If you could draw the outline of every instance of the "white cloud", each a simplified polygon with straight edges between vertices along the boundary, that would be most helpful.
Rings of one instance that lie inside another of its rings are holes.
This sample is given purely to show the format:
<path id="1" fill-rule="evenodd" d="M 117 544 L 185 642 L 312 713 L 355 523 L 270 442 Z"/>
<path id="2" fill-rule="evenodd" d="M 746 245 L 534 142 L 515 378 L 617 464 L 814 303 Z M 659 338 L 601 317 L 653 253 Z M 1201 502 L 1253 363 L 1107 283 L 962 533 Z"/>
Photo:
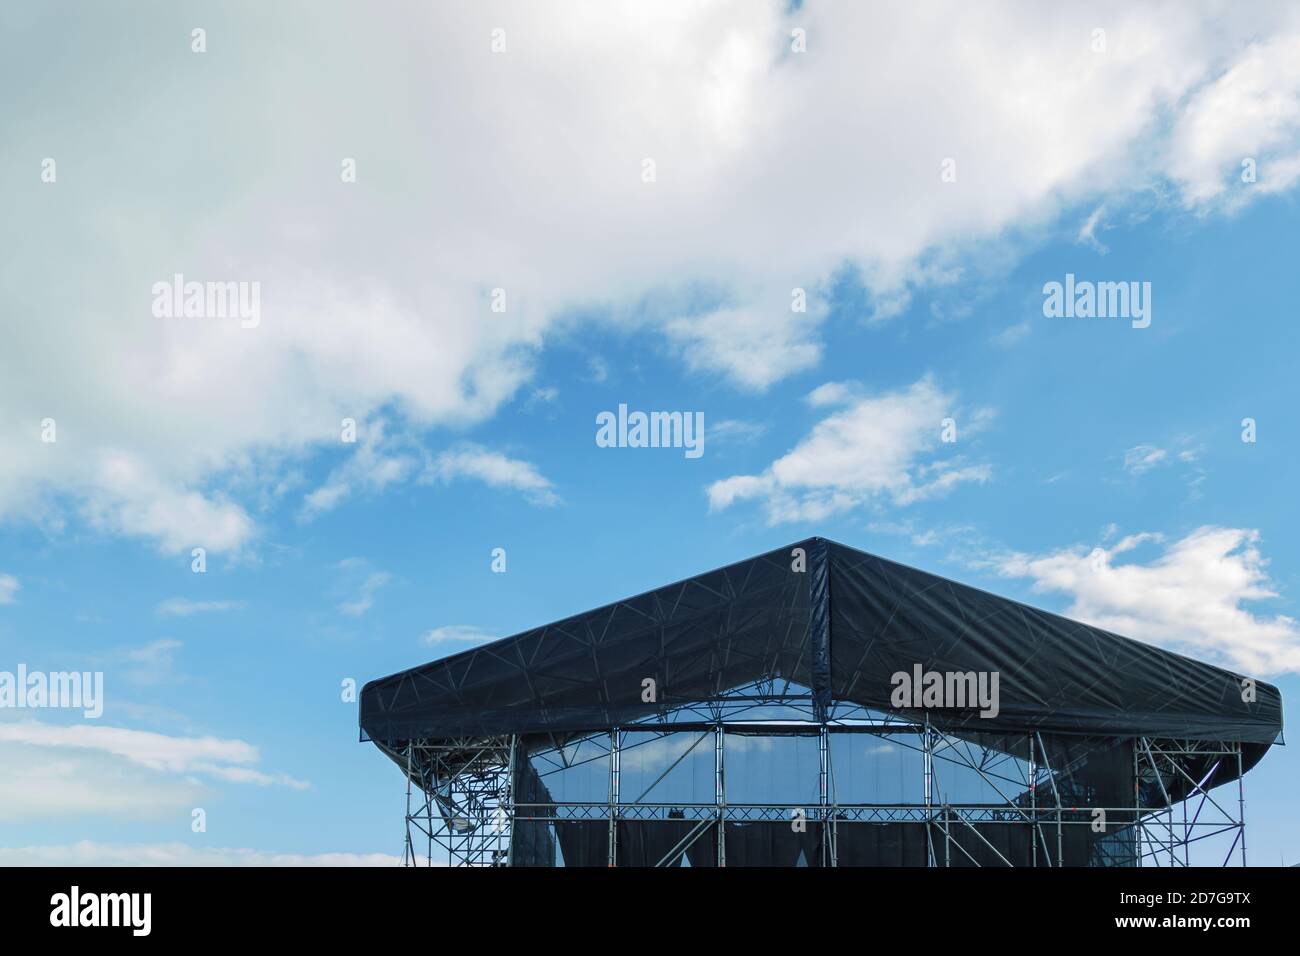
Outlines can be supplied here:
<path id="1" fill-rule="evenodd" d="M 111 449 L 100 454 L 97 466 L 83 488 L 83 514 L 93 527 L 114 534 L 127 533 L 153 539 L 161 550 L 176 554 L 198 546 L 213 551 L 238 550 L 250 540 L 254 531 L 253 522 L 242 507 L 219 493 L 206 495 L 198 490 L 176 487 L 158 478 L 147 464 L 133 454 Z"/>
<path id="2" fill-rule="evenodd" d="M 250 783 L 262 786 L 284 786 L 296 790 L 306 790 L 311 788 L 307 781 L 299 780 L 286 773 L 268 773 L 250 767 L 199 765 L 195 768 L 220 779 L 237 783 Z"/>
<path id="3" fill-rule="evenodd" d="M 0 737 L 0 759 L 6 769 L 0 776 L 0 824 L 39 820 L 66 820 L 91 817 L 153 821 L 170 815 L 181 820 L 211 792 L 197 777 L 162 774 L 120 756 L 96 750 L 72 750 L 8 741 Z"/>
<path id="4" fill-rule="evenodd" d="M 1146 443 L 1137 445 L 1125 452 L 1122 468 L 1131 476 L 1137 478 L 1159 468 L 1170 466 L 1179 466 L 1179 476 L 1186 486 L 1189 500 L 1200 499 L 1203 485 L 1209 476 L 1200 461 L 1204 448 L 1190 443 L 1193 439 L 1189 436 L 1180 436 L 1173 441 L 1169 448 Z"/>
<path id="5" fill-rule="evenodd" d="M 1108 247 L 1101 242 L 1096 235 L 1099 228 L 1104 228 L 1103 218 L 1105 214 L 1105 205 L 1103 204 L 1095 208 L 1089 215 L 1081 226 L 1076 237 L 1076 241 L 1089 245 L 1100 254 L 1105 255 L 1108 251 Z"/>
<path id="6" fill-rule="evenodd" d="M 102 815 L 148 819 L 193 806 L 207 788 L 199 781 L 204 777 L 238 783 L 284 786 L 302 791 L 311 785 L 285 774 L 260 771 L 254 765 L 261 759 L 257 748 L 241 740 L 210 737 L 174 737 L 154 732 L 84 723 L 60 725 L 32 721 L 0 722 L 0 760 L 7 769 L 0 777 L 0 821 L 66 816 L 70 814 Z"/>
<path id="7" fill-rule="evenodd" d="M 176 639 L 159 639 L 141 647 L 130 649 L 121 654 L 120 660 L 125 663 L 127 676 L 136 683 L 149 685 L 172 679 L 175 652 L 184 645 Z"/>
<path id="8" fill-rule="evenodd" d="M 338 563 L 338 569 L 343 573 L 346 580 L 345 587 L 356 591 L 356 596 L 340 603 L 339 610 L 348 616 L 359 617 L 365 614 L 373 605 L 375 596 L 379 590 L 391 583 L 393 577 L 387 572 L 372 569 L 367 561 L 361 558 L 349 558 Z"/>
<path id="9" fill-rule="evenodd" d="M 323 485 L 305 496 L 302 511 L 302 517 L 306 519 L 312 518 L 319 514 L 333 510 L 342 502 L 349 492 L 349 487 L 344 483 L 336 482 Z"/>
<path id="10" fill-rule="evenodd" d="M 304 497 L 301 517 L 308 520 L 333 509 L 357 489 L 372 493 L 382 492 L 389 485 L 406 481 L 419 470 L 422 451 L 408 436 L 391 434 L 387 422 L 380 417 L 371 422 L 357 424 L 357 440 L 350 455 L 342 465 L 333 469 L 323 485 Z"/>
<path id="11" fill-rule="evenodd" d="M 559 399 L 559 389 L 555 386 L 546 386 L 533 389 L 525 403 L 525 408 L 530 411 L 541 405 L 552 405 Z"/>
<path id="12" fill-rule="evenodd" d="M 942 445 L 939 438 L 943 419 L 954 413 L 954 397 L 941 391 L 928 376 L 905 389 L 874 396 L 857 397 L 860 387 L 839 383 L 825 385 L 813 392 L 812 403 L 818 407 L 833 403 L 847 405 L 816 424 L 808 436 L 759 475 L 737 475 L 713 483 L 707 490 L 711 509 L 722 510 L 741 500 L 762 500 L 769 523 L 819 519 L 878 500 L 906 504 L 947 493 L 962 482 L 986 482 L 992 473 L 986 464 L 966 464 L 959 457 L 933 458 Z"/>
<path id="13" fill-rule="evenodd" d="M 381 418 L 360 429 L 355 449 L 344 463 L 332 470 L 325 483 L 305 497 L 300 515 L 306 521 L 337 507 L 346 498 L 357 491 L 377 493 L 392 485 L 416 479 L 423 483 L 446 482 L 465 478 L 481 481 L 492 487 L 522 492 L 532 502 L 549 506 L 558 502 L 551 485 L 531 463 L 509 457 L 472 442 L 462 441 L 432 459 L 416 437 L 401 429 L 393 430 Z"/>
<path id="14" fill-rule="evenodd" d="M 496 636 L 489 633 L 477 627 L 468 625 L 448 625 L 431 629 L 423 635 L 422 642 L 430 646 L 451 643 L 478 644 L 496 640 Z"/>
<path id="15" fill-rule="evenodd" d="M 59 183 L 15 194 L 0 224 L 4 249 L 0 421 L 29 424 L 0 432 L 0 518 L 33 515 L 52 528 L 73 511 L 108 533 L 138 536 L 166 549 L 240 550 L 256 540 L 257 527 L 238 492 L 253 475 L 272 487 L 312 455 L 337 446 L 339 421 L 391 410 L 417 431 L 482 422 L 530 382 L 541 349 L 587 316 L 659 334 L 689 368 L 755 390 L 818 362 L 825 311 L 817 290 L 847 261 L 859 266 L 881 311 L 898 311 L 938 261 L 1056 223 L 1064 210 L 1122 198 L 1170 174 L 1200 203 L 1246 148 L 1261 152 L 1259 195 L 1295 180 L 1296 13 L 1284 5 L 1254 7 L 1246 18 L 1214 5 L 1104 3 L 1084 9 L 1033 8 L 1016 3 L 828 4 L 790 9 L 785 0 L 601 3 L 385 4 L 381 11 L 327 3 L 312 33 L 268 29 L 290 13 L 229 14 L 243 54 L 216 86 L 202 70 L 178 71 L 161 84 L 149 67 L 170 43 L 121 11 L 92 11 L 72 24 L 48 10 L 10 24 L 13 54 L 0 63 L 0 83 L 24 89 L 53 45 L 79 65 L 38 86 L 9 117 L 0 164 L 17 168 L 44 153 L 43 118 L 61 117 Z M 261 322 L 255 330 L 217 319 L 156 319 L 151 313 L 151 284 L 180 272 L 193 279 L 261 282 Z M 183 134 L 215 142 L 258 142 L 257 155 L 201 150 L 179 168 L 174 154 L 153 148 L 160 116 L 198 124 Z M 399 458 L 357 475 L 345 471 L 308 496 L 307 514 L 327 510 L 361 486 L 381 488 L 411 467 Z M 320 50 L 346 50 L 366 71 L 333 71 Z M 338 160 L 358 153 L 358 183 L 339 182 Z M 497 25 L 507 30 L 508 53 L 491 55 L 486 38 Z M 788 52 L 791 26 L 807 29 L 808 53 Z M 809 312 L 790 312 L 790 289 L 809 289 Z M 58 443 L 40 442 L 39 422 L 57 419 Z M 295 103 L 295 110 L 248 111 L 247 102 Z M 958 182 L 940 182 L 940 162 L 956 158 Z M 1089 47 L 1096 24 L 1106 24 L 1107 52 Z M 507 312 L 490 311 L 492 289 L 507 290 Z M 88 77 L 117 76 L 111 100 Z M 655 159 L 657 182 L 641 181 L 644 158 Z M 66 238 L 93 235 L 95 256 Z M 412 84 L 411 62 L 434 65 Z M 284 71 L 285 59 L 320 66 Z M 705 305 L 683 289 L 709 289 Z"/>
<path id="16" fill-rule="evenodd" d="M 161 616 L 189 616 L 194 614 L 225 611 L 230 610 L 241 609 L 246 605 L 241 601 L 218 600 L 212 601 L 198 601 L 180 597 L 173 597 L 160 602 L 155 608 L 155 613 Z"/>
<path id="17" fill-rule="evenodd" d="M 1006 327 L 993 336 L 993 343 L 999 347 L 1008 348 L 1023 340 L 1032 330 L 1032 324 L 1028 320 Z"/>
<path id="18" fill-rule="evenodd" d="M 424 475 L 426 480 L 450 481 L 467 478 L 478 480 L 492 487 L 519 491 L 532 503 L 549 506 L 557 504 L 559 500 L 551 484 L 533 464 L 492 451 L 474 443 L 464 442 L 439 455 Z"/>
<path id="19" fill-rule="evenodd" d="M 914 547 L 926 548 L 961 539 L 967 539 L 966 544 L 976 531 L 974 525 L 964 524 L 933 527 L 920 530 L 910 521 L 873 521 L 868 524 L 868 530 L 877 534 L 887 534 L 908 537 Z"/>
<path id="20" fill-rule="evenodd" d="M 1141 444 L 1128 450 L 1124 457 L 1124 469 L 1131 474 L 1140 475 L 1169 460 L 1168 452 L 1164 449 L 1148 444 Z"/>
<path id="21" fill-rule="evenodd" d="M 20 587 L 20 583 L 16 577 L 10 574 L 4 573 L 0 573 L 0 604 L 10 604 L 14 603 L 16 594 Z"/>
<path id="22" fill-rule="evenodd" d="M 754 442 L 766 432 L 768 427 L 765 423 L 731 419 L 727 419 L 710 424 L 708 428 L 708 436 L 711 443 L 725 443 L 748 444 Z"/>
<path id="23" fill-rule="evenodd" d="M 56 725 L 32 721 L 0 723 L 0 742 L 21 743 L 40 747 L 100 751 L 117 755 L 152 770 L 174 773 L 191 772 L 220 773 L 231 766 L 240 767 L 256 763 L 260 758 L 256 747 L 241 740 L 210 737 L 174 737 L 154 732 L 91 724 Z M 307 785 L 295 780 L 292 785 L 300 788 Z"/>
<path id="24" fill-rule="evenodd" d="M 1113 559 L 1142 545 L 1159 541 L 1159 537 L 1149 533 L 1127 536 L 1110 548 L 1072 548 L 1041 555 L 1015 554 L 998 559 L 995 565 L 1004 576 L 1031 578 L 1035 592 L 1067 594 L 1073 600 L 1065 614 L 1123 635 L 1221 663 L 1247 673 L 1260 675 L 1300 671 L 1300 626 L 1293 617 L 1261 615 L 1242 605 L 1278 597 L 1266 573 L 1267 564 L 1258 547 L 1259 533 L 1253 530 L 1206 526 L 1193 531 L 1147 563 L 1118 563 Z"/>
<path id="25" fill-rule="evenodd" d="M 859 383 L 853 382 L 827 382 L 813 390 L 806 398 L 809 405 L 816 408 L 845 405 L 851 401 L 860 393 L 861 387 Z"/>
<path id="26" fill-rule="evenodd" d="M 1169 163 L 1172 176 L 1180 183 L 1185 201 L 1194 206 L 1222 199 L 1237 204 L 1255 196 L 1289 189 L 1300 177 L 1300 35 L 1292 33 L 1255 42 L 1237 54 L 1221 75 L 1195 92 L 1179 115 L 1169 146 Z M 1256 183 L 1242 183 L 1243 160 L 1255 160 Z"/>
<path id="27" fill-rule="evenodd" d="M 815 366 L 821 358 L 821 347 L 811 338 L 815 326 L 804 315 L 754 304 L 747 307 L 718 309 L 704 317 L 678 318 L 667 321 L 665 328 L 687 366 L 696 371 L 719 370 L 746 389 L 763 390 L 774 381 Z"/>
<path id="28" fill-rule="evenodd" d="M 97 750 L 113 753 L 155 770 L 177 772 L 192 770 L 197 764 L 251 763 L 259 759 L 256 748 L 242 741 L 210 737 L 194 738 L 173 737 L 152 732 L 88 724 L 57 725 L 26 721 L 14 723 L 0 723 L 0 741 L 16 742 L 45 747 L 60 747 Z"/>
<path id="29" fill-rule="evenodd" d="M 217 866 L 246 867 L 250 866 L 297 867 L 380 867 L 401 865 L 401 857 L 381 853 L 361 853 L 331 852 L 312 854 L 281 853 L 256 849 L 198 847 L 180 843 L 109 843 L 81 841 L 73 844 L 0 848 L 0 866 Z"/>

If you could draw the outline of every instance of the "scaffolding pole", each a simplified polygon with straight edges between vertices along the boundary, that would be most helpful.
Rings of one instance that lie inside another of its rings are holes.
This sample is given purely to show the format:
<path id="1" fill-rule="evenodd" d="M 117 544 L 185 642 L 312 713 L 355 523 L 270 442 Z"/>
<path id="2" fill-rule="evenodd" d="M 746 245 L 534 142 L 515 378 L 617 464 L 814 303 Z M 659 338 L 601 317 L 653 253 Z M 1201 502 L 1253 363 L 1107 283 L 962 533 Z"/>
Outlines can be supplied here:
<path id="1" fill-rule="evenodd" d="M 620 746 L 619 731 L 617 727 L 610 732 L 609 745 L 609 819 L 608 842 L 608 867 L 617 867 L 617 814 L 619 798 L 620 770 Z"/>
<path id="2" fill-rule="evenodd" d="M 726 867 L 726 834 L 725 830 L 726 808 L 725 779 L 725 726 L 720 720 L 715 726 L 715 802 L 717 814 L 717 855 L 719 867 Z"/>

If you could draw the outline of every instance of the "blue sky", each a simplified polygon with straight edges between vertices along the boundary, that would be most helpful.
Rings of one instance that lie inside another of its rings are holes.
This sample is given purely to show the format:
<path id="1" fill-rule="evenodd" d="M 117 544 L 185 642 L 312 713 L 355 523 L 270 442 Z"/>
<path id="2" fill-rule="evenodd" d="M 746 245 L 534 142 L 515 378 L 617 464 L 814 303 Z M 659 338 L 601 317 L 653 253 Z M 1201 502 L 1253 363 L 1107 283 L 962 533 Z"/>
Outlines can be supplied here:
<path id="1" fill-rule="evenodd" d="M 98 722 L 55 710 L 0 715 L 0 838 L 0 860 L 381 861 L 400 853 L 401 774 L 358 734 L 341 688 L 816 534 L 1274 681 L 1290 706 L 1300 688 L 1295 390 L 1300 76 L 1300 20 L 1277 10 L 1225 31 L 1217 5 L 1032 20 L 1001 8 L 974 24 L 956 6 L 917 13 L 719 3 L 639 29 L 572 11 L 547 18 L 510 5 L 432 15 L 398 5 L 371 18 L 340 6 L 276 50 L 267 38 L 294 18 L 234 5 L 215 18 L 148 4 L 69 27 L 67 66 L 35 65 L 60 29 L 56 14 L 9 13 L 7 82 L 32 71 L 0 150 L 10 262 L 1 268 L 0 670 L 103 670 L 107 704 Z M 1300 862 L 1300 833 L 1287 797 L 1300 775 L 1294 748 L 1276 748 L 1246 780 L 1253 863 Z M 150 316 L 150 285 L 173 274 L 262 284 L 261 324 Z M 705 453 L 596 446 L 596 414 L 619 407 L 704 413 Z M 1065 278 L 1151 283 L 1152 323 L 1044 316 L 1042 286 Z M 933 16 L 989 55 L 962 60 Z M 873 64 L 853 52 L 869 36 L 894 38 Z M 487 44 L 500 23 L 511 45 L 493 61 Z M 357 183 L 339 181 L 340 158 L 359 157 Z M 191 51 L 191 28 L 206 19 L 208 52 Z M 808 29 L 808 53 L 786 50 L 792 28 Z M 1257 182 L 1240 181 L 1240 157 L 1258 158 Z M 342 417 L 358 421 L 357 443 L 338 440 Z M 57 182 L 41 182 L 41 158 L 58 159 Z M 207 547 L 207 573 L 191 573 L 194 546 Z M 44 417 L 58 421 L 57 443 L 39 442 Z M 915 89 L 888 91 L 881 78 L 907 75 Z M 808 291 L 808 312 L 790 311 L 794 286 Z M 320 61 L 369 67 L 343 79 Z M 191 832 L 192 808 L 207 811 L 207 832 Z M 947 156 L 957 156 L 957 182 L 939 178 Z M 490 571 L 496 547 L 507 549 L 507 573 Z M 506 289 L 507 311 L 491 311 L 491 289 Z"/>

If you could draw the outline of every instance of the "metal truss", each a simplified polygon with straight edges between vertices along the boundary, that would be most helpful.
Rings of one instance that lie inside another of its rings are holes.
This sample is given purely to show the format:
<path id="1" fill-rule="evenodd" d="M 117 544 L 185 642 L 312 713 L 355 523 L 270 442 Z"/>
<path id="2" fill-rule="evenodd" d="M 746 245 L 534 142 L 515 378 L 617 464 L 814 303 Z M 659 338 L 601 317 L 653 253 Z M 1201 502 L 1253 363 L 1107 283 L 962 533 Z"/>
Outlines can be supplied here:
<path id="1" fill-rule="evenodd" d="M 444 861 L 442 852 L 435 862 L 434 846 L 444 852 L 447 865 L 507 865 L 509 861 L 512 807 L 511 792 L 517 739 L 513 735 L 460 741 L 409 741 L 399 753 L 389 752 L 405 766 L 407 785 L 403 866 L 434 865 Z M 417 852 L 419 842 L 425 843 L 423 855 Z"/>
<path id="2" fill-rule="evenodd" d="M 523 748 L 516 735 L 415 742 L 383 749 L 405 769 L 408 790 L 403 865 L 511 866 L 516 832 L 523 824 L 550 826 L 563 821 L 609 821 L 607 864 L 618 865 L 618 821 L 676 820 L 694 824 L 659 863 L 666 866 L 701 839 L 715 842 L 717 865 L 727 865 L 726 823 L 789 823 L 796 812 L 821 828 L 821 866 L 838 866 L 839 829 L 865 824 L 908 823 L 925 825 L 927 866 L 982 863 L 1014 865 L 988 838 L 990 825 L 1028 826 L 1031 839 L 1030 866 L 1064 866 L 1069 828 L 1088 827 L 1098 833 L 1088 865 L 1190 865 L 1192 843 L 1232 835 L 1223 864 L 1246 859 L 1241 747 L 1238 743 L 1131 738 L 1135 800 L 1129 806 L 1097 807 L 1067 787 L 1067 768 L 1052 768 L 1042 736 L 1033 732 L 1017 742 L 1028 759 L 968 741 L 890 713 L 870 711 L 856 705 L 832 704 L 824 720 L 816 721 L 812 698 L 785 682 L 765 679 L 718 698 L 686 704 L 623 727 Z M 818 738 L 818 802 L 814 805 L 730 802 L 726 785 L 727 733 Z M 916 802 L 890 804 L 846 802 L 837 791 L 830 743 L 837 734 L 869 734 L 920 753 L 922 769 Z M 606 800 L 523 802 L 517 792 L 520 768 L 530 762 L 540 778 L 598 760 L 609 766 Z M 641 794 L 622 793 L 621 758 L 627 751 L 672 734 L 694 734 L 697 738 Z M 656 786 L 690 754 L 713 749 L 713 795 L 710 801 L 688 803 L 647 800 Z M 977 775 L 997 796 L 997 802 L 951 804 L 941 798 L 944 775 L 954 769 Z M 1235 804 L 1210 790 L 1232 771 L 1238 784 Z M 1187 767 L 1208 767 L 1196 780 Z"/>
<path id="3" fill-rule="evenodd" d="M 1134 743 L 1136 793 L 1157 790 L 1161 806 L 1140 818 L 1137 828 L 1139 860 L 1144 864 L 1189 867 L 1192 844 L 1218 838 L 1219 847 L 1230 838 L 1222 865 L 1227 866 L 1239 851 L 1241 866 L 1246 866 L 1245 810 L 1243 760 L 1240 744 L 1232 742 L 1180 741 L 1139 738 Z M 1237 784 L 1236 803 L 1221 791 L 1216 799 L 1210 792 L 1225 770 L 1235 775 Z M 1208 767 L 1196 780 L 1186 769 L 1189 764 Z M 1181 800 L 1170 795 L 1179 793 Z"/>

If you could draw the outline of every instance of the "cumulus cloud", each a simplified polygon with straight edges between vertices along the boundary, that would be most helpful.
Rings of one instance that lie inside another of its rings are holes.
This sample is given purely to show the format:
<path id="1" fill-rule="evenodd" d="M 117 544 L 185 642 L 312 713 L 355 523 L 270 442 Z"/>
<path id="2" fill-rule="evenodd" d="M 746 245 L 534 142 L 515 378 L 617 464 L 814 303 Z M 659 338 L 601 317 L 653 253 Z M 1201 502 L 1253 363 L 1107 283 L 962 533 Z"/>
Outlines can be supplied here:
<path id="1" fill-rule="evenodd" d="M 316 867 L 380 867 L 401 865 L 401 857 L 381 853 L 330 852 L 313 854 L 284 853 L 246 848 L 197 847 L 181 843 L 109 843 L 82 841 L 71 844 L 0 848 L 0 866 L 147 866 Z"/>
<path id="2" fill-rule="evenodd" d="M 16 577 L 10 574 L 4 573 L 0 573 L 0 604 L 9 604 L 14 603 L 16 594 L 20 587 L 20 583 Z"/>
<path id="3" fill-rule="evenodd" d="M 1065 594 L 1073 600 L 1065 614 L 1126 636 L 1215 661 L 1248 674 L 1264 675 L 1300 671 L 1300 624 L 1292 617 L 1259 613 L 1246 605 L 1279 597 L 1266 572 L 1267 563 L 1259 548 L 1260 535 L 1256 530 L 1205 526 L 1176 541 L 1147 563 L 1115 560 L 1140 546 L 1160 543 L 1160 536 L 1148 533 L 1127 536 L 1108 548 L 1072 548 L 1039 555 L 1013 553 L 994 562 L 1004 576 L 1032 579 L 1035 592 Z"/>
<path id="4" fill-rule="evenodd" d="M 904 505 L 945 494 L 963 482 L 986 482 L 992 474 L 988 464 L 965 462 L 960 456 L 938 457 L 940 439 L 943 420 L 953 414 L 955 397 L 942 391 L 929 376 L 904 389 L 877 395 L 864 394 L 855 383 L 831 383 L 817 388 L 809 398 L 814 407 L 844 406 L 816 424 L 809 435 L 760 474 L 734 476 L 712 483 L 707 490 L 711 510 L 722 510 L 747 499 L 762 502 L 769 523 L 820 519 L 879 500 Z"/>
<path id="5" fill-rule="evenodd" d="M 783 0 L 597 3 L 322 5 L 311 31 L 269 29 L 293 11 L 222 12 L 221 33 L 239 37 L 240 57 L 185 58 L 162 84 L 145 64 L 172 61 L 176 37 L 122 10 L 90 10 L 70 24 L 56 9 L 1 13 L 10 43 L 0 81 L 25 93 L 9 112 L 0 163 L 18 169 L 51 151 L 48 117 L 59 116 L 58 182 L 13 191 L 0 226 L 5 347 L 0 354 L 0 518 L 36 515 L 52 526 L 74 513 L 108 533 L 138 536 L 166 550 L 246 548 L 259 530 L 239 492 L 251 474 L 272 480 L 337 443 L 339 420 L 397 413 L 417 431 L 480 423 L 528 385 L 547 341 L 579 321 L 609 321 L 655 334 L 689 369 L 753 391 L 819 362 L 826 280 L 847 262 L 859 267 L 875 301 L 896 312 L 941 259 L 959 276 L 963 256 L 1057 221 L 1064 210 L 1117 197 L 1172 176 L 1189 202 L 1203 203 L 1245 149 L 1261 153 L 1259 193 L 1288 187 L 1295 177 L 1296 13 L 1284 5 L 1256 7 L 1244 18 L 1219 5 L 1105 3 L 1081 9 L 962 3 L 790 5 Z M 153 316 L 150 289 L 178 273 L 192 280 L 260 282 L 261 323 Z M 389 459 L 336 475 L 305 502 L 306 516 L 330 509 L 361 487 L 382 487 L 411 466 Z M 258 143 L 254 153 L 207 149 L 182 155 L 155 147 L 162 122 L 182 141 Z M 47 74 L 41 56 L 55 45 L 80 69 Z M 791 312 L 792 288 L 808 289 L 808 312 Z M 789 51 L 792 27 L 807 31 L 807 53 Z M 343 157 L 357 159 L 357 182 L 339 181 Z M 505 29 L 507 53 L 490 53 L 490 34 Z M 57 443 L 40 441 L 43 420 L 58 422 Z M 941 182 L 941 162 L 956 160 L 957 181 Z M 1106 26 L 1106 51 L 1092 49 L 1092 30 Z M 294 109 L 247 110 L 247 103 L 294 103 Z M 500 288 L 506 311 L 490 308 Z"/>
<path id="6" fill-rule="evenodd" d="M 1170 173 L 1180 184 L 1186 204 L 1199 207 L 1220 199 L 1236 205 L 1258 195 L 1290 189 L 1300 177 L 1300 36 L 1293 32 L 1254 42 L 1236 55 L 1222 74 L 1196 91 L 1179 115 L 1169 146 Z M 1243 182 L 1244 163 L 1253 164 L 1253 182 Z"/>
<path id="7" fill-rule="evenodd" d="M 757 303 L 748 307 L 716 309 L 703 317 L 675 318 L 665 324 L 665 330 L 688 367 L 698 371 L 720 371 L 746 389 L 762 390 L 774 381 L 815 366 L 821 358 L 821 346 L 813 339 L 815 325 L 803 315 Z M 769 297 L 780 300 L 778 293 Z"/>
<path id="8" fill-rule="evenodd" d="M 148 463 L 130 453 L 113 450 L 100 453 L 96 467 L 84 482 L 82 512 L 92 526 L 112 534 L 133 534 L 153 539 L 163 552 L 178 553 L 199 546 L 214 551 L 238 550 L 249 541 L 254 531 L 253 522 L 242 506 L 228 500 L 224 494 L 177 487 L 159 478 Z"/>

